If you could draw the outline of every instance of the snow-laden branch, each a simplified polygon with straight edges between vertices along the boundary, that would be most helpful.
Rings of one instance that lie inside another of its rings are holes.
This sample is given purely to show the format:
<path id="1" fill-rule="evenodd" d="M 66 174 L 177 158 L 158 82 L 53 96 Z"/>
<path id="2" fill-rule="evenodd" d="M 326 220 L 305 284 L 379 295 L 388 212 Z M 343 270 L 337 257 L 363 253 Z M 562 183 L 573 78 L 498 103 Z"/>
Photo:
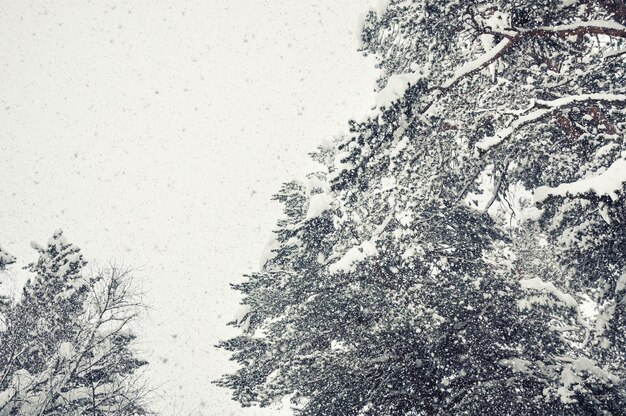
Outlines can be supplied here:
<path id="1" fill-rule="evenodd" d="M 342 272 L 348 273 L 354 271 L 357 263 L 361 262 L 368 257 L 377 255 L 378 251 L 376 247 L 376 241 L 385 230 L 393 218 L 393 213 L 390 213 L 374 231 L 370 240 L 364 241 L 360 244 L 352 247 L 346 252 L 342 256 L 341 258 L 330 265 L 328 270 L 330 274 Z"/>
<path id="2" fill-rule="evenodd" d="M 514 39 L 507 38 L 502 40 L 499 44 L 473 61 L 465 63 L 456 70 L 451 78 L 439 86 L 429 91 L 435 94 L 433 102 L 438 98 L 441 93 L 446 91 L 455 85 L 462 79 L 485 68 L 502 56 L 506 50 L 514 44 Z M 376 108 L 388 107 L 394 102 L 403 96 L 411 85 L 415 85 L 420 80 L 424 78 L 423 74 L 413 72 L 392 75 L 388 80 L 386 86 L 377 94 L 376 101 Z"/>
<path id="3" fill-rule="evenodd" d="M 581 21 L 568 24 L 549 27 L 540 27 L 532 29 L 519 28 L 509 29 L 504 31 L 494 32 L 506 37 L 494 47 L 476 59 L 463 65 L 456 70 L 452 78 L 442 84 L 439 89 L 445 90 L 457 83 L 463 78 L 485 68 L 498 59 L 510 48 L 521 41 L 527 38 L 553 35 L 562 36 L 567 36 L 581 34 L 601 34 L 614 37 L 626 37 L 626 27 L 614 21 L 597 20 L 593 21 Z"/>
<path id="4" fill-rule="evenodd" d="M 16 257 L 11 254 L 7 252 L 0 246 L 0 270 L 2 270 L 8 265 L 12 264 L 16 262 Z"/>
<path id="5" fill-rule="evenodd" d="M 575 358 L 567 356 L 555 357 L 559 361 L 566 363 L 563 367 L 560 376 L 560 380 L 561 386 L 557 389 L 561 402 L 566 404 L 576 402 L 577 391 L 580 391 L 582 380 L 579 373 L 587 373 L 593 376 L 600 384 L 609 385 L 620 384 L 620 378 L 606 369 L 599 367 L 595 361 L 585 357 L 579 357 Z"/>
<path id="6" fill-rule="evenodd" d="M 583 34 L 600 34 L 612 37 L 626 37 L 626 26 L 614 21 L 606 20 L 592 20 L 590 21 L 579 21 L 561 25 L 551 26 L 543 26 L 535 28 L 522 28 L 518 27 L 512 28 L 507 28 L 502 30 L 496 29 L 490 29 L 488 33 L 501 35 L 512 40 L 521 36 L 527 37 L 536 36 L 556 35 L 562 37 Z"/>
<path id="7" fill-rule="evenodd" d="M 496 60 L 513 44 L 513 40 L 505 38 L 494 47 L 476 59 L 463 65 L 457 69 L 452 77 L 441 85 L 440 89 L 447 89 L 459 82 L 463 78 L 486 67 Z"/>
<path id="8" fill-rule="evenodd" d="M 565 196 L 569 195 L 574 196 L 587 193 L 592 192 L 599 196 L 608 196 L 615 202 L 618 198 L 617 192 L 621 190 L 626 180 L 626 159 L 619 158 L 610 165 L 604 172 L 570 183 L 561 184 L 556 187 L 550 187 L 544 186 L 537 188 L 534 194 L 535 201 L 542 202 L 550 196 Z"/>
<path id="9" fill-rule="evenodd" d="M 351 247 L 339 260 L 329 266 L 329 273 L 333 274 L 341 272 L 347 273 L 353 271 L 357 263 L 361 262 L 368 257 L 378 254 L 376 246 L 373 241 L 369 240 L 370 241 L 365 241 L 359 245 Z"/>
<path id="10" fill-rule="evenodd" d="M 521 116 L 511 123 L 508 127 L 501 130 L 492 136 L 486 138 L 476 144 L 477 148 L 484 151 L 488 150 L 493 147 L 498 145 L 508 138 L 520 128 L 524 126 L 540 119 L 558 109 L 576 103 L 594 101 L 604 101 L 609 102 L 622 101 L 626 102 L 626 95 L 622 94 L 614 94 L 594 93 L 592 94 L 585 94 L 570 96 L 548 101 L 536 100 L 534 105 L 545 107 Z"/>
<path id="11" fill-rule="evenodd" d="M 377 93 L 375 100 L 376 107 L 382 108 L 383 107 L 389 107 L 393 103 L 404 95 L 409 86 L 414 85 L 421 79 L 423 78 L 423 75 L 415 72 L 403 73 L 390 76 L 385 87 Z"/>
<path id="12" fill-rule="evenodd" d="M 427 110 L 440 96 L 465 78 L 484 69 L 501 58 L 508 50 L 529 38 L 552 36 L 566 37 L 574 35 L 591 34 L 626 38 L 626 27 L 614 21 L 595 20 L 593 21 L 580 21 L 569 24 L 534 28 L 511 28 L 501 31 L 490 31 L 494 34 L 499 34 L 505 37 L 497 45 L 474 60 L 466 63 L 457 68 L 451 78 L 431 90 L 435 95 L 432 101 L 423 111 Z M 376 107 L 389 107 L 391 103 L 403 96 L 409 86 L 413 85 L 424 77 L 420 73 L 403 73 L 391 76 L 385 88 L 380 91 L 376 99 Z"/>
<path id="13" fill-rule="evenodd" d="M 533 29 L 527 29 L 519 28 L 514 30 L 520 33 L 553 34 L 564 35 L 566 36 L 578 34 L 602 34 L 615 37 L 626 37 L 626 27 L 614 21 L 606 20 L 593 20 L 591 21 L 580 21 L 562 25 L 540 27 Z"/>
<path id="14" fill-rule="evenodd" d="M 535 291 L 550 293 L 566 306 L 573 308 L 577 308 L 578 304 L 574 297 L 568 294 L 563 292 L 556 287 L 552 282 L 546 282 L 538 277 L 534 278 L 528 279 L 523 279 L 519 281 L 521 288 L 527 290 L 537 290 Z"/>

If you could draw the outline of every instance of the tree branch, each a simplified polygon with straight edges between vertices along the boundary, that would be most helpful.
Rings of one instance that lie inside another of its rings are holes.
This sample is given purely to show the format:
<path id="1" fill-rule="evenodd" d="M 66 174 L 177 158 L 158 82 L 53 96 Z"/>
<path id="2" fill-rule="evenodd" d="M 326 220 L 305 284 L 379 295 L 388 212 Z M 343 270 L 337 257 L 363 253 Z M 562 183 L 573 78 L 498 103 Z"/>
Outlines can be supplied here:
<path id="1" fill-rule="evenodd" d="M 570 96 L 548 101 L 536 100 L 535 104 L 539 106 L 546 107 L 518 117 L 510 126 L 499 131 L 492 136 L 486 138 L 475 144 L 478 150 L 486 151 L 493 147 L 498 145 L 508 138 L 520 128 L 526 125 L 538 120 L 560 108 L 576 103 L 585 102 L 600 102 L 604 101 L 611 102 L 626 102 L 626 94 L 612 94 L 594 93 L 592 94 L 585 94 Z"/>

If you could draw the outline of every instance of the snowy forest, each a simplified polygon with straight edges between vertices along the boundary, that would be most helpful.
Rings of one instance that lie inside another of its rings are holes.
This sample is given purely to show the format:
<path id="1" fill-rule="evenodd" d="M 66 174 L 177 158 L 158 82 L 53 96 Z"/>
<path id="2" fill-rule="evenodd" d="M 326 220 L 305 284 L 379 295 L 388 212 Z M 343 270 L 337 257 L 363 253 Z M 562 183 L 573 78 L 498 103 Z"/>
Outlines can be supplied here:
<path id="1" fill-rule="evenodd" d="M 377 64 L 376 101 L 368 113 L 347 122 L 346 132 L 329 138 L 309 155 L 316 168 L 302 178 L 284 182 L 273 198 L 283 207 L 259 268 L 231 285 L 241 307 L 227 335 L 211 351 L 209 319 L 181 294 L 197 291 L 205 303 L 219 304 L 220 291 L 199 289 L 211 265 L 196 266 L 194 284 L 172 263 L 217 262 L 184 227 L 201 230 L 202 237 L 227 241 L 179 200 L 173 176 L 163 177 L 164 189 L 148 184 L 159 197 L 139 201 L 135 213 L 148 228 L 148 210 L 165 200 L 170 211 L 153 224 L 166 234 L 150 235 L 143 249 L 163 259 L 164 299 L 176 301 L 184 312 L 171 326 L 152 327 L 176 353 L 198 367 L 205 351 L 224 352 L 225 373 L 218 380 L 207 376 L 207 384 L 229 394 L 242 415 L 284 410 L 296 416 L 626 416 L 626 0 L 376 0 L 358 19 L 358 52 Z M 8 242 L 0 240 L 0 415 L 188 416 L 192 413 L 163 411 L 163 402 L 198 381 L 189 375 L 186 384 L 159 386 L 149 375 L 154 363 L 165 373 L 186 370 L 169 365 L 166 355 L 144 353 L 139 329 L 148 311 L 143 295 L 155 287 L 137 283 L 134 269 L 112 264 L 101 267 L 58 229 L 45 244 L 31 243 L 33 259 L 16 258 Z M 157 171 L 174 172 L 180 165 L 194 172 L 178 177 L 187 198 L 204 209 L 195 176 L 208 183 L 212 176 L 198 167 L 210 164 L 181 157 L 192 148 L 182 141 L 172 148 L 156 145 L 171 164 L 148 163 L 102 141 L 111 155 L 123 161 L 114 177 L 130 184 L 130 165 L 149 167 L 138 182 Z M 128 185 L 118 207 L 101 197 L 89 198 L 90 223 L 104 222 L 95 209 L 114 214 L 145 189 Z M 197 333 L 203 343 L 180 351 L 179 334 Z M 149 84 L 149 99 L 167 99 L 170 90 Z M 213 397 L 193 414 L 221 414 Z M 186 50 L 180 39 L 164 35 L 148 46 L 172 42 L 177 50 Z M 204 59 L 194 58 L 171 69 L 176 74 Z M 172 242 L 182 228 L 184 245 L 181 255 Z M 225 205 L 230 196 L 212 190 L 205 192 Z M 134 73 L 128 66 L 114 73 L 116 79 Z M 139 141 L 134 151 L 143 154 L 151 145 Z M 135 252 L 119 243 L 131 264 Z M 116 55 L 117 62 L 131 60 L 133 53 Z M 242 268 L 243 260 L 232 255 L 228 261 Z M 127 116 L 138 125 L 141 117 L 129 110 Z M 159 16 L 158 27 L 176 27 Z M 122 220 L 117 231 L 137 224 Z M 165 106 L 171 113 L 178 104 L 172 100 Z M 144 110 L 154 102 L 137 100 Z M 56 171 L 43 169 L 42 176 L 54 176 Z M 98 176 L 100 189 L 111 184 Z M 107 48 L 118 41 L 106 35 Z M 172 289 L 188 285 L 187 292 Z"/>
<path id="2" fill-rule="evenodd" d="M 276 240 L 261 269 L 235 288 L 243 294 L 242 311 L 233 324 L 241 329 L 241 335 L 221 343 L 241 368 L 217 381 L 243 406 L 268 406 L 287 397 L 296 415 L 626 415 L 626 204 L 626 3 L 620 0 L 393 0 L 380 2 L 361 19 L 361 52 L 376 57 L 380 73 L 376 107 L 361 119 L 351 121 L 349 133 L 334 138 L 310 156 L 321 165 L 305 179 L 285 183 L 275 198 L 284 205 L 284 216 L 276 223 Z"/>

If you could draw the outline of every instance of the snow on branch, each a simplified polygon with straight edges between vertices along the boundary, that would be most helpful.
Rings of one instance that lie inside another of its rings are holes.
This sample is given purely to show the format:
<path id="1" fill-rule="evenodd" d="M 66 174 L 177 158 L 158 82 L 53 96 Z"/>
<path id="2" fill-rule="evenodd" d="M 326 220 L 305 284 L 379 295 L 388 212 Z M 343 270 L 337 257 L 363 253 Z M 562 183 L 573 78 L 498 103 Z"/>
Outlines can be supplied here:
<path id="1" fill-rule="evenodd" d="M 502 40 L 499 44 L 475 60 L 466 63 L 457 69 L 452 77 L 441 85 L 430 90 L 434 95 L 433 101 L 422 111 L 425 112 L 436 100 L 441 93 L 447 91 L 462 79 L 485 68 L 502 56 L 507 49 L 514 45 L 515 39 L 511 39 L 507 38 Z M 378 94 L 376 98 L 376 107 L 380 108 L 385 107 L 389 108 L 391 104 L 403 96 L 408 88 L 424 78 L 424 74 L 417 72 L 411 72 L 392 75 L 388 80 L 386 86 Z"/>
<path id="2" fill-rule="evenodd" d="M 498 145 L 511 136 L 516 130 L 525 125 L 529 124 L 542 118 L 555 110 L 575 103 L 591 101 L 626 101 L 626 95 L 622 94 L 614 94 L 594 93 L 592 94 L 585 94 L 570 96 L 548 101 L 536 100 L 534 105 L 546 107 L 521 116 L 511 123 L 509 127 L 501 130 L 494 135 L 486 138 L 476 144 L 477 148 L 484 151 L 488 150 L 493 147 Z"/>
<path id="3" fill-rule="evenodd" d="M 573 358 L 565 356 L 556 358 L 566 363 L 564 366 L 560 376 L 560 380 L 561 386 L 557 389 L 562 403 L 574 403 L 578 401 L 576 397 L 577 393 L 581 390 L 582 378 L 579 374 L 584 372 L 594 376 L 601 384 L 610 385 L 614 385 L 620 383 L 620 378 L 605 369 L 599 367 L 595 361 L 585 357 Z"/>
<path id="4" fill-rule="evenodd" d="M 0 246 L 0 270 L 2 270 L 8 265 L 12 264 L 16 262 L 16 257 L 11 254 L 7 252 Z"/>
<path id="5" fill-rule="evenodd" d="M 388 80 L 386 86 L 376 95 L 376 106 L 380 108 L 385 107 L 390 107 L 391 104 L 403 96 L 410 85 L 415 85 L 424 76 L 416 72 L 412 72 L 410 73 L 404 73 L 392 75 Z"/>
<path id="6" fill-rule="evenodd" d="M 367 257 L 376 255 L 378 252 L 375 243 L 372 241 L 363 241 L 365 242 L 351 248 L 344 254 L 342 258 L 329 266 L 329 273 L 333 274 L 341 272 L 349 272 L 354 271 L 356 264 L 366 259 Z"/>
<path id="7" fill-rule="evenodd" d="M 475 60 L 464 64 L 456 70 L 452 78 L 442 84 L 441 89 L 447 89 L 459 82 L 463 78 L 486 67 L 497 59 L 513 44 L 513 40 L 506 38 L 501 41 L 493 48 Z"/>
<path id="8" fill-rule="evenodd" d="M 610 165 L 604 172 L 570 183 L 565 183 L 555 187 L 550 187 L 544 186 L 537 188 L 533 196 L 537 202 L 542 202 L 550 196 L 565 196 L 569 195 L 574 196 L 590 192 L 594 192 L 597 196 L 608 196 L 614 201 L 618 200 L 617 191 L 621 190 L 623 185 L 626 181 L 626 159 L 620 157 Z"/>
<path id="9" fill-rule="evenodd" d="M 332 208 L 333 198 L 329 195 L 325 193 L 319 193 L 311 196 L 308 209 L 307 211 L 306 218 L 308 220 L 319 217 L 326 211 Z"/>
<path id="10" fill-rule="evenodd" d="M 591 101 L 626 101 L 626 94 L 617 94 L 595 93 L 591 94 L 586 94 L 564 97 L 550 101 L 536 100 L 536 103 L 539 105 L 551 107 L 562 107 L 574 103 L 578 102 Z"/>
<path id="11" fill-rule="evenodd" d="M 584 21 L 574 22 L 570 24 L 547 27 L 540 27 L 532 29 L 519 28 L 509 29 L 504 31 L 494 32 L 506 37 L 496 45 L 496 46 L 475 60 L 467 63 L 456 70 L 454 76 L 443 84 L 439 89 L 445 90 L 456 84 L 459 80 L 469 75 L 486 67 L 501 57 L 507 49 L 513 46 L 517 43 L 527 38 L 550 35 L 567 36 L 581 34 L 602 34 L 607 36 L 620 37 L 626 37 L 626 27 L 614 21 L 595 20 L 593 21 Z"/>
<path id="12" fill-rule="evenodd" d="M 491 29 L 490 33 L 504 36 L 513 40 L 520 37 L 530 37 L 551 35 L 555 35 L 563 37 L 567 36 L 583 34 L 596 34 L 614 37 L 626 37 L 626 27 L 614 21 L 606 20 L 593 20 L 589 21 L 579 21 L 561 25 L 551 26 L 544 26 L 533 28 L 522 28 L 518 27 L 512 28 L 507 28 L 503 30 Z"/>
<path id="13" fill-rule="evenodd" d="M 565 37 L 573 35 L 592 34 L 626 38 L 626 27 L 614 21 L 596 20 L 592 21 L 580 21 L 562 25 L 541 27 L 529 29 L 525 28 L 516 28 L 491 32 L 505 36 L 497 45 L 476 59 L 466 63 L 457 68 L 452 77 L 439 86 L 429 90 L 436 94 L 434 100 L 438 99 L 440 93 L 444 93 L 463 79 L 487 67 L 496 61 L 515 45 L 529 38 L 547 36 L 556 36 Z M 403 96 L 408 87 L 423 78 L 423 74 L 415 73 L 394 74 L 389 80 L 386 87 L 376 97 L 376 107 L 389 107 L 394 101 Z M 429 104 L 426 109 L 430 108 Z"/>
<path id="14" fill-rule="evenodd" d="M 534 29 L 514 29 L 520 32 L 533 32 L 554 33 L 567 35 L 587 33 L 594 34 L 603 34 L 609 36 L 626 37 L 626 27 L 614 21 L 604 20 L 593 20 L 589 21 L 580 21 L 562 25 L 541 27 Z"/>
<path id="15" fill-rule="evenodd" d="M 576 308 L 578 305 L 577 301 L 570 295 L 565 293 L 560 290 L 551 282 L 546 282 L 541 279 L 537 277 L 535 278 L 527 279 L 523 279 L 519 281 L 521 288 L 527 290 L 534 290 L 542 292 L 546 292 L 551 294 L 564 304 L 569 307 Z"/>

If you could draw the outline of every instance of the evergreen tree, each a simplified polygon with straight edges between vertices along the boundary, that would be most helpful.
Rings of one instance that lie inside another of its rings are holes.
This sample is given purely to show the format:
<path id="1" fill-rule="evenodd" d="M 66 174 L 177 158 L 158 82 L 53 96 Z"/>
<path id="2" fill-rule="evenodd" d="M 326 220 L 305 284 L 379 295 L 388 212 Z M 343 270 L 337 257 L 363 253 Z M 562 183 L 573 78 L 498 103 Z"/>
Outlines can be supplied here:
<path id="1" fill-rule="evenodd" d="M 376 55 L 382 72 L 376 110 L 362 122 L 352 121 L 349 133 L 312 156 L 326 167 L 301 182 L 286 183 L 276 198 L 284 204 L 286 217 L 278 222 L 278 247 L 260 271 L 235 288 L 244 294 L 245 313 L 235 323 L 243 328 L 242 335 L 222 343 L 242 368 L 218 381 L 243 405 L 266 405 L 290 395 L 296 414 L 309 415 L 451 415 L 507 414 L 512 415 L 620 415 L 626 407 L 625 370 L 626 279 L 623 187 L 626 180 L 626 98 L 625 5 L 615 1 L 509 0 L 425 0 L 388 2 L 387 7 L 365 16 L 362 51 Z M 503 210 L 513 214 L 514 190 L 532 194 L 540 211 L 523 221 L 505 221 Z M 584 314 L 582 302 L 595 305 L 596 311 Z"/>
<path id="2" fill-rule="evenodd" d="M 138 315 L 141 305 L 132 291 L 132 283 L 127 272 L 114 268 L 89 275 L 84 274 L 86 263 L 79 248 L 67 241 L 61 231 L 56 231 L 45 248 L 33 243 L 39 254 L 38 260 L 26 267 L 34 276 L 25 284 L 21 298 L 5 311 L 5 328 L 0 334 L 0 415 L 145 415 L 149 413 L 145 406 L 146 392 L 137 371 L 147 363 L 136 357 L 131 345 L 135 337 L 128 328 Z"/>

